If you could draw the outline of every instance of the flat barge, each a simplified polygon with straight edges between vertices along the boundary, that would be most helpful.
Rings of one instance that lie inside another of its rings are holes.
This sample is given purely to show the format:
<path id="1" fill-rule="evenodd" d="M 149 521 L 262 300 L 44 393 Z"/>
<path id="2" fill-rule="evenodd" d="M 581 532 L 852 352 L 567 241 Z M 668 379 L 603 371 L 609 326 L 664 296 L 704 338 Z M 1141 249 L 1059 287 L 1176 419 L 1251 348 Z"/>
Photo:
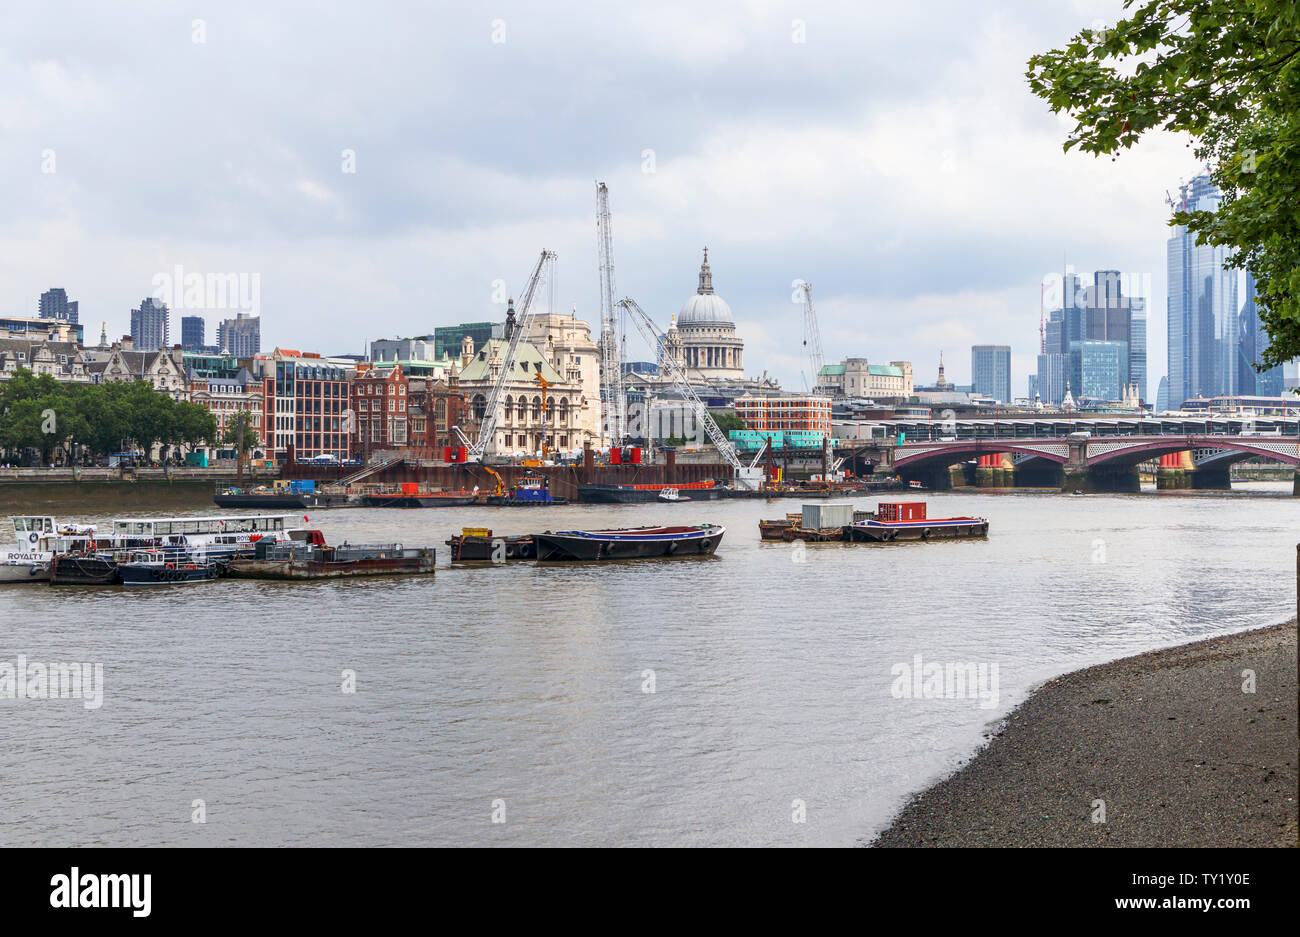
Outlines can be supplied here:
<path id="1" fill-rule="evenodd" d="M 718 499 L 728 496 L 729 489 L 715 479 L 691 483 L 610 485 L 596 484 L 579 484 L 577 488 L 579 500 L 586 503 L 648 503 L 660 501 L 660 493 L 667 489 L 675 489 L 684 496 L 681 500 L 701 501 Z"/>
<path id="2" fill-rule="evenodd" d="M 435 491 L 420 489 L 418 485 L 406 483 L 399 490 L 391 491 L 372 492 L 363 496 L 362 503 L 369 507 L 408 508 L 421 508 L 463 506 L 474 503 L 479 497 L 476 492 L 463 490 L 451 491 Z"/>
<path id="3" fill-rule="evenodd" d="M 476 528 L 463 528 L 462 533 L 445 541 L 451 552 L 451 561 L 456 562 L 469 562 L 536 559 L 536 545 L 532 535 L 522 535 L 502 537 L 494 536 L 490 529 Z"/>
<path id="4" fill-rule="evenodd" d="M 226 566 L 226 574 L 233 578 L 291 581 L 313 580 L 365 576 L 431 575 L 435 572 L 436 554 L 434 548 L 406 548 L 401 543 L 364 545 L 325 545 L 319 531 L 310 531 L 315 536 L 308 541 L 279 542 L 258 550 L 255 558 L 233 560 Z"/>
<path id="5" fill-rule="evenodd" d="M 722 526 L 706 524 L 695 526 L 647 527 L 589 531 L 573 530 L 533 534 L 538 561 L 582 561 L 695 556 L 713 554 L 726 531 Z"/>

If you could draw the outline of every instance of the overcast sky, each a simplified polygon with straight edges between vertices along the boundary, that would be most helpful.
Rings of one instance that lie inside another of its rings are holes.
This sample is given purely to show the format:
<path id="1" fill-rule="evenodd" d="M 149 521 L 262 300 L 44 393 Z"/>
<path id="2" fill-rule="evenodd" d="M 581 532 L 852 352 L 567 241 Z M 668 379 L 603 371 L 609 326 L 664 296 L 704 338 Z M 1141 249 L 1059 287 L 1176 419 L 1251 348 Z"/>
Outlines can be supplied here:
<path id="1" fill-rule="evenodd" d="M 613 3 L 300 3 L 40 2 L 8 3 L 0 57 L 0 315 L 33 315 L 40 291 L 62 285 L 79 304 L 88 342 L 128 331 L 130 309 L 155 290 L 155 275 L 173 272 L 257 274 L 264 345 L 359 354 L 369 339 L 430 332 L 434 326 L 503 317 L 492 283 L 517 293 L 542 247 L 558 251 L 557 306 L 599 323 L 593 182 L 610 184 L 618 293 L 634 297 L 663 327 L 695 289 L 701 248 L 708 245 L 715 287 L 734 310 L 750 374 L 766 370 L 792 389 L 802 388 L 801 319 L 790 284 L 799 277 L 812 283 L 827 358 L 911 359 L 919 381 L 932 382 L 942 348 L 950 380 L 968 381 L 971 343 L 1011 344 L 1014 394 L 1023 395 L 1038 347 L 1040 282 L 1067 262 L 1087 276 L 1100 266 L 1150 279 L 1150 398 L 1165 367 L 1165 193 L 1198 170 L 1182 138 L 1151 138 L 1115 161 L 1061 152 L 1067 126 L 1026 90 L 1026 57 L 1064 43 L 1080 27 L 1115 21 L 1121 3 L 1109 2 L 647 3 L 632 11 Z M 209 339 L 230 310 L 209 310 Z"/>

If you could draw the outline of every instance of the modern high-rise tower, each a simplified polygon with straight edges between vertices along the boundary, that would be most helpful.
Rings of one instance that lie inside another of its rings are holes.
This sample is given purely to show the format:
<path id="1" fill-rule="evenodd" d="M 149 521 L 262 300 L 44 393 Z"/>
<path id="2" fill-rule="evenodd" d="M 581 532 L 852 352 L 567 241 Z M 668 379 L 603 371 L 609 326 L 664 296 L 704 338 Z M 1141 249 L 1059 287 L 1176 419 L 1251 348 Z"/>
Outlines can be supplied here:
<path id="1" fill-rule="evenodd" d="M 170 347 L 169 312 L 166 303 L 159 303 L 150 297 L 143 300 L 138 308 L 131 311 L 131 334 L 133 346 L 136 351 L 154 351 Z"/>
<path id="2" fill-rule="evenodd" d="M 1232 249 L 1220 245 L 1196 244 L 1196 234 L 1179 225 L 1167 242 L 1169 405 L 1177 410 L 1188 398 L 1238 394 L 1239 311 L 1237 297 L 1238 270 L 1226 267 Z M 1203 173 L 1181 187 L 1176 207 L 1183 211 L 1216 211 L 1222 196 L 1208 175 Z"/>

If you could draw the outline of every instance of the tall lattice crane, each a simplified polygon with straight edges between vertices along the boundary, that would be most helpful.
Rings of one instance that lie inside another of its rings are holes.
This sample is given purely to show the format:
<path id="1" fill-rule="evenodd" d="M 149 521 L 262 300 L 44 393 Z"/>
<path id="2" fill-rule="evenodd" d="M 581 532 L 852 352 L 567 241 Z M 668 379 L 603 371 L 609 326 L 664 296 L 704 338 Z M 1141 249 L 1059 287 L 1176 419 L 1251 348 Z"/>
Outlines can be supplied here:
<path id="1" fill-rule="evenodd" d="M 623 344 L 619 336 L 612 251 L 612 230 L 607 187 L 605 183 L 597 183 L 597 222 L 601 309 L 601 391 L 604 426 L 610 445 L 621 445 L 626 435 L 626 399 L 623 385 L 622 358 Z"/>
<path id="2" fill-rule="evenodd" d="M 805 281 L 800 281 L 800 289 L 803 294 L 803 341 L 804 351 L 808 358 L 811 369 L 810 390 L 815 391 L 819 382 L 823 363 L 821 340 L 811 293 L 811 284 Z"/>
<path id="3" fill-rule="evenodd" d="M 745 465 L 740 459 L 735 447 L 710 415 L 707 408 L 691 386 L 684 371 L 671 353 L 665 353 L 662 357 L 662 362 L 671 375 L 676 390 L 680 393 L 691 408 L 696 419 L 704 428 L 709 438 L 725 461 L 732 466 L 735 486 L 753 490 L 759 489 L 763 475 L 763 469 L 757 465 L 758 457 L 749 465 Z M 618 306 L 623 308 L 651 348 L 661 348 L 667 337 L 631 297 L 619 301 Z"/>
<path id="4" fill-rule="evenodd" d="M 508 347 L 502 359 L 501 368 L 487 401 L 477 440 L 468 449 L 468 456 L 475 461 L 481 461 L 483 457 L 493 446 L 498 418 L 498 407 L 504 386 L 513 374 L 519 345 L 531 321 L 531 308 L 539 283 L 547 279 L 553 279 L 553 265 L 557 255 L 552 251 L 544 249 L 530 274 L 517 312 L 506 319 L 509 324 L 513 318 L 513 327 L 509 329 Z M 550 277 L 544 276 L 544 271 L 549 267 L 552 272 Z"/>

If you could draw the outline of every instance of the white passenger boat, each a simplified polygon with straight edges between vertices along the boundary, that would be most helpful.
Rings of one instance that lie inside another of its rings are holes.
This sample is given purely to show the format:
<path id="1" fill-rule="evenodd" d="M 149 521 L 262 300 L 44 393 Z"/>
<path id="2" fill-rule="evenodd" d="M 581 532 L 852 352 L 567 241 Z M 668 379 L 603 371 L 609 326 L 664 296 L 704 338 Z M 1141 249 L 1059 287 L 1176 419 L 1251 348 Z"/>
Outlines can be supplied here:
<path id="1" fill-rule="evenodd" d="M 16 548 L 0 551 L 0 583 L 21 582 L 45 582 L 48 578 L 50 562 L 57 552 L 75 549 L 94 536 L 94 528 L 86 525 L 58 524 L 52 516 L 11 516 Z"/>
<path id="2" fill-rule="evenodd" d="M 253 545 L 263 538 L 274 540 L 289 540 L 291 532 L 303 526 L 295 515 L 250 515 L 115 519 L 112 523 L 112 534 L 115 539 L 150 540 L 162 546 L 178 546 L 203 549 L 207 554 L 217 557 L 223 554 L 251 552 Z"/>

